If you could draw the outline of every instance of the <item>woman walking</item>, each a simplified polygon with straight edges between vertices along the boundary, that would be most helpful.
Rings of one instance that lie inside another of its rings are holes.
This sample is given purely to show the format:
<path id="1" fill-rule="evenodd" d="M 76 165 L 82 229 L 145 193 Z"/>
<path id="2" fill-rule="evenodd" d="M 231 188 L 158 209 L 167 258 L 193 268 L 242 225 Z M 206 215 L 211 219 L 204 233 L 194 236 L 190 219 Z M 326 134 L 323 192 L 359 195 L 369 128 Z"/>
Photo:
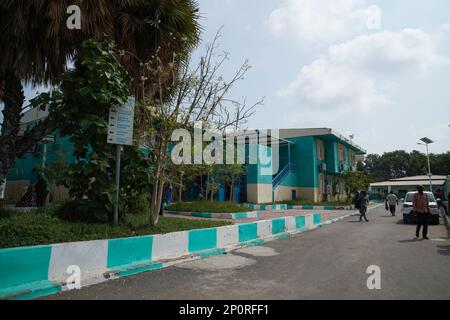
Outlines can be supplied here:
<path id="1" fill-rule="evenodd" d="M 360 217 L 359 221 L 361 222 L 362 220 L 363 217 L 367 223 L 369 221 L 366 216 L 368 203 L 369 201 L 369 197 L 366 191 L 362 191 L 360 194 L 360 209 L 359 207 L 360 213 Z"/>

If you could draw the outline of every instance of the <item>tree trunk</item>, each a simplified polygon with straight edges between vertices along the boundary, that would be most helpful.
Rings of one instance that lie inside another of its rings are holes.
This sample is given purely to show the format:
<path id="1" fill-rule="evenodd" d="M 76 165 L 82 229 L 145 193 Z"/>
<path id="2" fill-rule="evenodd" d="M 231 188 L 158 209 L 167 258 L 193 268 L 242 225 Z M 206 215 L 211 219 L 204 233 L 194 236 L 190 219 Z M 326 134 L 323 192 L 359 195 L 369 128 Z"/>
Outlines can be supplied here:
<path id="1" fill-rule="evenodd" d="M 165 159 L 167 152 L 167 144 L 164 142 L 162 142 L 159 151 L 159 155 L 157 158 L 156 163 L 157 163 L 156 167 L 155 182 L 153 187 L 152 194 L 150 218 L 150 226 L 156 226 L 158 222 L 161 209 L 165 180 L 164 173 L 164 166 L 160 163 L 160 159 Z"/>
<path id="2" fill-rule="evenodd" d="M 156 170 L 156 177 L 155 182 L 153 186 L 151 198 L 150 218 L 150 222 L 149 220 L 151 226 L 156 226 L 158 222 L 160 213 L 161 205 L 162 200 L 164 183 L 161 171 L 162 171 L 162 167 L 158 164 Z"/>
<path id="3" fill-rule="evenodd" d="M 4 181 L 9 170 L 13 167 L 16 160 L 16 144 L 20 127 L 21 114 L 24 101 L 23 87 L 19 78 L 12 72 L 7 71 L 1 76 L 4 80 L 4 94 L 2 99 L 4 103 L 3 116 L 3 121 L 1 129 L 0 142 L 0 180 Z"/>
<path id="4" fill-rule="evenodd" d="M 209 175 L 209 171 L 207 174 L 206 187 L 205 194 L 205 198 L 203 199 L 208 200 L 209 196 L 210 184 Z"/>
<path id="5" fill-rule="evenodd" d="M 234 190 L 234 177 L 232 177 L 230 188 L 230 194 L 229 201 L 232 202 L 233 202 Z"/>
<path id="6" fill-rule="evenodd" d="M 181 202 L 182 202 L 182 198 L 183 186 L 183 177 L 181 174 L 180 179 L 179 192 L 179 196 L 178 201 Z"/>

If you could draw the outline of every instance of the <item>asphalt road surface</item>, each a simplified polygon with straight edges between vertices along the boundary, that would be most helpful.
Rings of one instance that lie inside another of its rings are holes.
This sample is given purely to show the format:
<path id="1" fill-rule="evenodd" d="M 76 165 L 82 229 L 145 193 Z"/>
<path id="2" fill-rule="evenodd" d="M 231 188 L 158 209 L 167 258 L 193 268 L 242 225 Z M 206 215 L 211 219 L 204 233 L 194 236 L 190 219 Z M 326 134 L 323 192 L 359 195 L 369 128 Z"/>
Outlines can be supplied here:
<path id="1" fill-rule="evenodd" d="M 400 215 L 392 218 L 381 206 L 368 213 L 370 223 L 358 222 L 358 217 L 351 217 L 314 231 L 275 241 L 259 247 L 241 249 L 228 254 L 191 262 L 187 262 L 164 269 L 145 273 L 47 297 L 46 299 L 219 299 L 421 299 L 450 299 L 450 235 L 442 221 L 440 226 L 429 226 L 429 241 L 414 238 L 415 225 L 404 225 Z M 367 268 L 372 265 L 380 266 L 381 272 L 381 290 L 369 290 L 367 286 Z"/>

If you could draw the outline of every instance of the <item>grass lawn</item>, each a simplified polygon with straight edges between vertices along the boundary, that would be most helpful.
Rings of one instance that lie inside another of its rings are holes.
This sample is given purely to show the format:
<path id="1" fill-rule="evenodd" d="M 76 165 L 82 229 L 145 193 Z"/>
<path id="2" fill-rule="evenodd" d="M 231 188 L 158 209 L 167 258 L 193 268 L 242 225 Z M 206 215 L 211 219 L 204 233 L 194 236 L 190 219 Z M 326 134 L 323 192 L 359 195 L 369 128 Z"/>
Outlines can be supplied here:
<path id="1" fill-rule="evenodd" d="M 237 213 L 253 211 L 251 209 L 245 208 L 237 205 L 237 204 L 230 202 L 209 201 L 205 201 L 183 202 L 175 203 L 165 208 L 167 210 L 172 211 L 195 212 L 220 213 Z"/>
<path id="2" fill-rule="evenodd" d="M 118 227 L 114 227 L 108 224 L 93 224 L 63 221 L 56 217 L 51 209 L 43 210 L 42 209 L 27 213 L 18 213 L 0 209 L 0 248 L 4 248 L 35 245 L 92 240 L 107 239 L 138 236 L 146 235 L 159 234 L 196 229 L 217 227 L 234 224 L 230 222 L 217 221 L 195 220 L 179 218 L 172 218 L 160 217 L 159 221 L 156 227 L 150 227 L 146 225 L 148 218 L 147 216 L 129 216 L 124 223 Z"/>

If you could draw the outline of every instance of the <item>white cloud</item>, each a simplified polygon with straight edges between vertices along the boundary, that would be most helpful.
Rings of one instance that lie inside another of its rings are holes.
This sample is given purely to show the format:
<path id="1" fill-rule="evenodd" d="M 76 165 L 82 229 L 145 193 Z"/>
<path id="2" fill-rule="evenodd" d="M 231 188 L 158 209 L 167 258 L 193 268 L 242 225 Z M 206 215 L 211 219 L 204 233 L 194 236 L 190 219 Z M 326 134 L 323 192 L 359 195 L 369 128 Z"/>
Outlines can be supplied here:
<path id="1" fill-rule="evenodd" d="M 327 113 L 332 116 L 343 113 L 347 114 L 370 110 L 376 108 L 382 108 L 390 103 L 388 91 L 392 85 L 397 86 L 400 79 L 411 73 L 415 74 L 426 72 L 436 65 L 448 62 L 438 52 L 438 45 L 435 37 L 421 30 L 406 29 L 399 32 L 382 32 L 357 37 L 352 40 L 330 47 L 326 55 L 303 67 L 295 79 L 279 92 L 279 96 L 287 100 L 293 100 L 304 110 L 314 110 Z"/>
<path id="2" fill-rule="evenodd" d="M 380 28 L 382 11 L 376 6 L 368 6 L 365 0 L 284 0 L 280 7 L 271 12 L 265 23 L 271 34 L 280 37 L 284 36 L 296 38 L 301 44 L 310 43 L 320 44 L 321 43 L 331 43 L 342 40 L 368 30 Z"/>

